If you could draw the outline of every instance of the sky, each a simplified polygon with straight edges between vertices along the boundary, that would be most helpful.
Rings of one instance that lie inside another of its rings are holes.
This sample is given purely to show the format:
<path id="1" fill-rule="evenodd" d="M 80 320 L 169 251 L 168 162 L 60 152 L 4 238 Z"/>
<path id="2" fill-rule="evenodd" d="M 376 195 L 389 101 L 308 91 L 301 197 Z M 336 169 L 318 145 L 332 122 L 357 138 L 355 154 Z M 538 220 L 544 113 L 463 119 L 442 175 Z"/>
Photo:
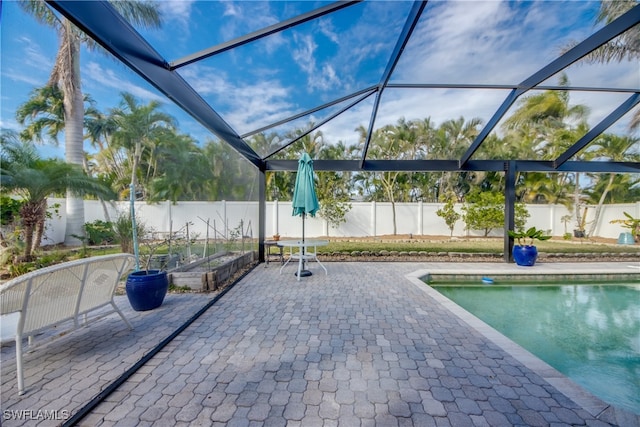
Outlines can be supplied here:
<path id="1" fill-rule="evenodd" d="M 180 68 L 179 72 L 240 135 L 378 83 L 412 3 L 399 1 L 368 1 L 235 49 Z M 600 28 L 595 21 L 599 3 L 584 1 L 503 2 L 499 1 L 430 1 L 426 8 L 390 79 L 390 83 L 448 83 L 517 84 L 559 56 L 563 47 L 573 40 L 581 40 Z M 224 1 L 159 1 L 158 5 L 163 17 L 162 30 L 139 30 L 169 62 L 328 4 L 314 1 Z M 27 100 L 33 90 L 47 83 L 57 49 L 56 33 L 22 11 L 15 1 L 3 1 L 0 29 L 0 127 L 21 130 L 15 118 L 16 108 Z M 383 92 L 375 128 L 405 120 L 429 118 L 437 125 L 446 120 L 462 117 L 468 120 L 478 117 L 486 123 L 507 95 L 507 91 L 472 89 L 388 89 Z M 105 112 L 118 106 L 123 91 L 131 93 L 144 104 L 154 99 L 163 103 L 163 110 L 178 119 L 180 130 L 203 143 L 214 136 L 168 100 L 149 84 L 108 54 L 83 49 L 81 55 L 82 90 L 96 101 L 98 109 Z M 636 89 L 640 87 L 640 65 L 636 62 L 589 64 L 580 61 L 566 70 L 571 86 L 601 86 Z M 326 142 L 354 144 L 359 140 L 355 129 L 361 125 L 367 128 L 374 97 L 369 98 L 321 127 Z M 590 108 L 589 123 L 594 126 L 630 95 L 572 91 L 570 102 L 584 104 Z M 343 103 L 273 130 L 285 130 L 306 124 L 310 120 L 318 122 L 342 107 Z M 45 156 L 63 156 L 64 141 L 61 134 L 59 147 L 46 146 L 41 149 Z M 625 133 L 630 113 L 611 128 L 612 132 Z M 553 76 L 546 84 L 557 85 L 559 76 Z"/>

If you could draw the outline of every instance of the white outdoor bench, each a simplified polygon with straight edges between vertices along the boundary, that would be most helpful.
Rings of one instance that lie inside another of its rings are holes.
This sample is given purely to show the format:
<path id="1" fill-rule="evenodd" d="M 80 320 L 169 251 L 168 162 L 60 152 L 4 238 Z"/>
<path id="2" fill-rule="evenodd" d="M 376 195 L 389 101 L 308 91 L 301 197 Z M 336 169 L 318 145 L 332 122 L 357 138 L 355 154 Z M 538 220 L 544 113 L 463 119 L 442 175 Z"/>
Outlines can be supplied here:
<path id="1" fill-rule="evenodd" d="M 135 257 L 129 254 L 115 254 L 87 258 L 63 263 L 40 269 L 23 275 L 0 285 L 0 301 L 1 341 L 16 341 L 16 368 L 19 394 L 24 394 L 24 385 L 22 357 L 23 347 L 22 342 L 25 337 L 29 337 L 30 344 L 32 335 L 66 321 L 73 321 L 72 330 L 116 311 L 131 330 L 131 325 L 116 305 L 113 299 L 117 285 L 122 276 L 135 265 Z M 89 320 L 88 313 L 92 311 L 109 305 L 113 308 Z"/>

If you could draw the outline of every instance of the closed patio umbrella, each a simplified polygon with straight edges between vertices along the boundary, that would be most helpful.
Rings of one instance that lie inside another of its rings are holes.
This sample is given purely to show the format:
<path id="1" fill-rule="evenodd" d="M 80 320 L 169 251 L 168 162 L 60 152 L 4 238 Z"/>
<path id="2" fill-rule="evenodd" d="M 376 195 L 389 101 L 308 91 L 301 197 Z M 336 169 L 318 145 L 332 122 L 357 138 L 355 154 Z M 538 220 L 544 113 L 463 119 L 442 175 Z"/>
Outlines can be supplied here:
<path id="1" fill-rule="evenodd" d="M 302 215 L 302 244 L 301 254 L 304 261 L 304 254 L 305 250 L 304 246 L 305 238 L 305 221 L 306 215 L 311 215 L 313 218 L 319 209 L 319 204 L 315 190 L 314 179 L 313 161 L 309 155 L 305 151 L 300 159 L 295 183 L 292 206 L 293 206 L 293 216 Z M 301 277 L 310 276 L 311 272 L 303 269 L 300 274 Z"/>

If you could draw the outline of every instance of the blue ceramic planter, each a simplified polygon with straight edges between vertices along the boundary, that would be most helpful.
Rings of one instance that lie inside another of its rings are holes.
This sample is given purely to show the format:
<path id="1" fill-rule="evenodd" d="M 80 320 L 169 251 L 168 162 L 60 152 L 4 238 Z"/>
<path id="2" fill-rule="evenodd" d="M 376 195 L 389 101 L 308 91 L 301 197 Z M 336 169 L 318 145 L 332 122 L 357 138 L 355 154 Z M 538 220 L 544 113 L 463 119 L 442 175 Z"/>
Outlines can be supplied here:
<path id="1" fill-rule="evenodd" d="M 168 290 L 169 285 L 166 271 L 154 270 L 142 270 L 131 273 L 128 277 L 126 283 L 126 293 L 132 307 L 135 311 L 145 311 L 154 309 L 158 307 L 162 304 Z"/>
<path id="2" fill-rule="evenodd" d="M 617 243 L 623 245 L 633 245 L 635 242 L 632 234 L 628 232 L 620 233 Z"/>
<path id="3" fill-rule="evenodd" d="M 516 264 L 520 266 L 534 266 L 538 255 L 538 252 L 536 246 L 522 245 L 514 245 L 512 252 L 513 258 Z"/>

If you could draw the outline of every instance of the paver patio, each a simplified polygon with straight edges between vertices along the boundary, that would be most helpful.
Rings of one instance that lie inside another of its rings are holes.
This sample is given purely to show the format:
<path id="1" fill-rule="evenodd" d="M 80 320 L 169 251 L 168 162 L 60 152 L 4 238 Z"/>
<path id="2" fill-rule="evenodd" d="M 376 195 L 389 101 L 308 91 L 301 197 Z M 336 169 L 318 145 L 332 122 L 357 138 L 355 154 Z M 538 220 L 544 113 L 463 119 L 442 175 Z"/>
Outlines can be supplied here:
<path id="1" fill-rule="evenodd" d="M 259 265 L 78 423 L 89 426 L 177 425 L 306 426 L 389 426 L 611 425 L 640 426 L 639 416 L 610 407 L 577 387 L 552 369 L 444 299 L 416 279 L 426 271 L 494 271 L 517 267 L 505 264 L 385 263 L 328 263 L 329 275 L 315 274 L 298 282 L 291 269 L 280 275 L 278 265 Z M 136 329 L 130 332 L 117 316 L 109 316 L 85 328 L 50 341 L 25 356 L 26 395 L 16 394 L 14 345 L 2 347 L 2 424 L 6 426 L 60 425 L 211 300 L 212 294 L 170 294 L 161 308 L 147 312 L 133 312 L 124 296 L 116 300 Z M 547 268 L 560 272 L 585 270 L 630 271 L 629 263 L 557 264 L 535 266 L 540 272 Z"/>

